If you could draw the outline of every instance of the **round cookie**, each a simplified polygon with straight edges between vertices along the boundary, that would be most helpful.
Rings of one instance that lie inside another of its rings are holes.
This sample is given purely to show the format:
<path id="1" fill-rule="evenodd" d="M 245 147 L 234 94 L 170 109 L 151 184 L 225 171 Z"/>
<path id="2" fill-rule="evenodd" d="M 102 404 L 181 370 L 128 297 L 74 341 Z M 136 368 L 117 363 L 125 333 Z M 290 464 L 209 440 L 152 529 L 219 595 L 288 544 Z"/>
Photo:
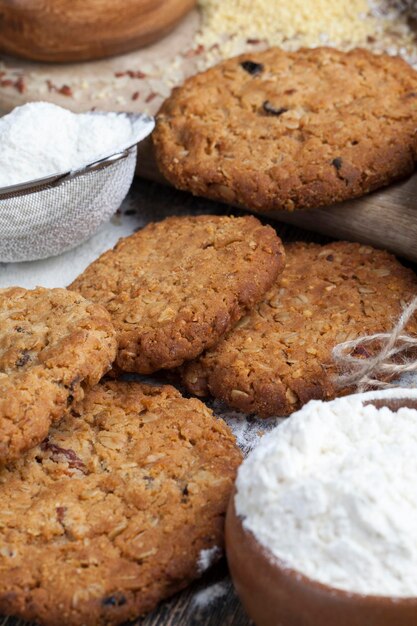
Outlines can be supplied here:
<path id="1" fill-rule="evenodd" d="M 417 88 L 417 73 L 401 58 L 373 54 L 360 48 L 346 53 L 330 48 L 301 49 L 293 53 L 273 48 L 263 52 L 243 55 L 221 63 L 205 72 L 190 78 L 167 99 L 160 109 L 153 139 L 159 169 L 173 185 L 196 194 L 261 211 L 320 207 L 358 196 L 412 174 L 416 164 Z"/>
<path id="2" fill-rule="evenodd" d="M 157 223 L 152 223 L 133 235 L 121 240 L 114 249 L 105 253 L 89 266 L 72 284 L 70 288 L 79 291 L 86 297 L 105 306 L 110 313 L 118 335 L 117 364 L 122 370 L 147 374 L 160 369 L 169 369 L 197 356 L 205 349 L 211 347 L 252 306 L 261 299 L 283 269 L 284 255 L 282 244 L 274 229 L 263 225 L 254 217 L 199 216 L 195 217 L 173 217 Z"/>
<path id="3" fill-rule="evenodd" d="M 12 468 L 0 470 L 0 614 L 13 615 L 49 626 L 83 626 L 116 625 L 151 610 L 162 599 L 178 591 L 199 575 L 200 551 L 223 547 L 224 516 L 241 455 L 227 426 L 197 399 L 184 399 L 172 386 L 156 387 L 134 383 L 112 382 L 96 386 L 86 394 L 79 415 L 66 416 L 41 445 L 33 449 Z"/>
<path id="4" fill-rule="evenodd" d="M 103 307 L 87 301 L 80 294 L 61 289 L 49 289 L 39 288 L 32 290 L 14 287 L 0 290 L 0 465 L 16 459 L 25 451 L 40 442 L 47 434 L 51 423 L 61 418 L 69 407 L 82 399 L 85 387 L 95 385 L 110 368 L 116 352 L 115 332 L 108 313 Z"/>
<path id="5" fill-rule="evenodd" d="M 417 295 L 417 277 L 411 270 L 404 267 L 389 253 L 354 243 L 338 242 L 322 246 L 317 244 L 297 243 L 286 246 L 286 267 L 282 276 L 266 296 L 219 344 L 183 369 L 183 380 L 188 390 L 197 395 L 211 394 L 235 408 L 264 417 L 289 415 L 311 399 L 331 399 L 348 391 L 335 388 L 333 380 L 335 369 L 332 363 L 331 351 L 336 344 L 368 334 L 391 330 L 401 312 L 403 305 Z M 417 332 L 417 319 L 410 326 L 410 331 Z"/>

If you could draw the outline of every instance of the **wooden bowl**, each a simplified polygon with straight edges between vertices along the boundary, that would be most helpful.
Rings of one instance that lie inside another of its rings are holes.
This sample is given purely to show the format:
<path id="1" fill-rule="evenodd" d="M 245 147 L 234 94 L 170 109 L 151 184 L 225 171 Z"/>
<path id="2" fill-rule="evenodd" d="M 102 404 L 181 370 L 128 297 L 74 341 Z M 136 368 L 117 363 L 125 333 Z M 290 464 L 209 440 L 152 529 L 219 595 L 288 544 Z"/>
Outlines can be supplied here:
<path id="1" fill-rule="evenodd" d="M 53 62 L 67 62 L 93 60 L 124 53 L 149 44 L 161 38 L 171 30 L 184 15 L 194 7 L 196 0 L 4 0 L 0 0 L 0 52 L 31 60 Z"/>
<path id="2" fill-rule="evenodd" d="M 236 514 L 233 496 L 228 507 L 226 522 L 226 552 L 231 575 L 237 592 L 246 611 L 257 626 L 417 626 L 417 597 L 409 598 L 395 598 L 380 596 L 363 595 L 339 590 L 313 580 L 288 567 L 259 543 L 251 532 L 243 527 L 241 518 Z M 364 395 L 364 404 L 371 403 L 378 407 L 387 406 L 394 411 L 404 406 L 417 409 L 417 390 L 407 390 L 401 389 L 397 398 L 386 398 L 383 392 L 372 392 Z"/>

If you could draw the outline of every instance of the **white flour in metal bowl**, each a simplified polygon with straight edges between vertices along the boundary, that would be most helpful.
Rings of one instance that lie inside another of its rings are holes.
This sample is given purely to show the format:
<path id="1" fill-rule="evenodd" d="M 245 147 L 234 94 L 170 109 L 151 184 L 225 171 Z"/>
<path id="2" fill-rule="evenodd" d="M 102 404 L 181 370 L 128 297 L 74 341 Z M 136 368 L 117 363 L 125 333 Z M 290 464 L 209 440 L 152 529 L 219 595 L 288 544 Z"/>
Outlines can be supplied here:
<path id="1" fill-rule="evenodd" d="M 34 102 L 16 108 L 9 114 L 0 119 L 0 188 L 76 169 L 116 152 L 122 148 L 128 147 L 130 141 L 135 144 L 133 124 L 126 115 L 118 113 L 109 113 L 102 115 L 89 113 L 75 114 L 54 104 L 43 102 Z"/>

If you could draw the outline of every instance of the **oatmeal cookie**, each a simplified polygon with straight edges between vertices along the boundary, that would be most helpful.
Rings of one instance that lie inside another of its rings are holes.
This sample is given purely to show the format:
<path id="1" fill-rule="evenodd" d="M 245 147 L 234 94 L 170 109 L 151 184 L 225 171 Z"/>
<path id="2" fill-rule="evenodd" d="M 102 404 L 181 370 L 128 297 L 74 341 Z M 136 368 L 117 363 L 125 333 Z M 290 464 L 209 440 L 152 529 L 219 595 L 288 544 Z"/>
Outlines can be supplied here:
<path id="1" fill-rule="evenodd" d="M 158 601 L 178 591 L 199 575 L 200 551 L 223 547 L 224 516 L 241 455 L 226 424 L 197 399 L 184 399 L 172 386 L 156 387 L 134 383 L 111 382 L 96 386 L 86 394 L 79 412 L 67 416 L 51 430 L 47 439 L 10 467 L 0 470 L 0 612 L 50 626 L 86 626 L 115 625 L 134 618 L 154 608 Z"/>
<path id="2" fill-rule="evenodd" d="M 119 346 L 117 364 L 122 370 L 147 374 L 160 369 L 169 369 L 197 356 L 205 349 L 213 346 L 224 333 L 233 326 L 248 309 L 261 299 L 283 269 L 284 259 L 282 244 L 274 229 L 263 225 L 253 216 L 242 217 L 201 216 L 197 217 L 172 217 L 158 223 L 151 223 L 135 234 L 120 241 L 114 249 L 105 253 L 88 267 L 72 284 L 70 288 L 79 291 L 86 297 L 105 306 L 110 313 L 118 335 Z"/>
<path id="3" fill-rule="evenodd" d="M 51 423 L 62 417 L 69 407 L 82 399 L 85 387 L 95 385 L 110 368 L 116 352 L 115 332 L 108 313 L 103 307 L 87 301 L 80 294 L 61 289 L 49 289 L 39 288 L 32 290 L 14 287 L 0 290 L 0 465 L 17 458 L 26 450 L 42 441 L 47 434 Z"/>
<path id="4" fill-rule="evenodd" d="M 330 48 L 301 49 L 293 53 L 273 48 L 263 52 L 243 55 L 221 63 L 205 72 L 190 78 L 167 99 L 160 110 L 153 138 L 159 169 L 173 185 L 196 194 L 259 211 L 286 210 L 319 207 L 359 196 L 412 174 L 416 165 L 417 73 L 401 58 L 374 54 L 361 48 L 346 53 Z"/>
<path id="5" fill-rule="evenodd" d="M 289 415 L 311 399 L 331 399 L 344 390 L 336 390 L 332 380 L 335 373 L 330 350 L 338 343 L 364 335 L 388 331 L 392 328 L 402 310 L 402 306 L 417 295 L 417 278 L 413 271 L 404 267 L 391 255 L 386 252 L 354 243 L 338 242 L 322 246 L 317 244 L 297 243 L 286 246 L 286 267 L 282 276 L 260 304 L 252 311 L 212 349 L 183 368 L 183 379 L 188 390 L 197 395 L 211 394 L 235 408 L 264 417 Z M 417 319 L 410 324 L 410 331 L 417 332 Z"/>

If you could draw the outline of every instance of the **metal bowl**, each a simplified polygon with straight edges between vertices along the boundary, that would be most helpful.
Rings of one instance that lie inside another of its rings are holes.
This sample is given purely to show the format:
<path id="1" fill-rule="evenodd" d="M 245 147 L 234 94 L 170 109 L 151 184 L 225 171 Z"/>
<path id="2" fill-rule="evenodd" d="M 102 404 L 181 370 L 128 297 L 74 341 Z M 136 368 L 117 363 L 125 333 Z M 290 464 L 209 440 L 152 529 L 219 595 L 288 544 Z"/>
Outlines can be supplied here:
<path id="1" fill-rule="evenodd" d="M 101 224 L 109 219 L 119 207 L 129 190 L 135 171 L 137 151 L 137 143 L 151 133 L 154 127 L 154 120 L 150 116 L 129 114 L 135 125 L 134 143 L 115 153 L 88 164 L 77 170 L 58 173 L 47 177 L 7 187 L 0 188 L 0 262 L 30 261 L 60 254 L 80 244 L 93 235 Z"/>

